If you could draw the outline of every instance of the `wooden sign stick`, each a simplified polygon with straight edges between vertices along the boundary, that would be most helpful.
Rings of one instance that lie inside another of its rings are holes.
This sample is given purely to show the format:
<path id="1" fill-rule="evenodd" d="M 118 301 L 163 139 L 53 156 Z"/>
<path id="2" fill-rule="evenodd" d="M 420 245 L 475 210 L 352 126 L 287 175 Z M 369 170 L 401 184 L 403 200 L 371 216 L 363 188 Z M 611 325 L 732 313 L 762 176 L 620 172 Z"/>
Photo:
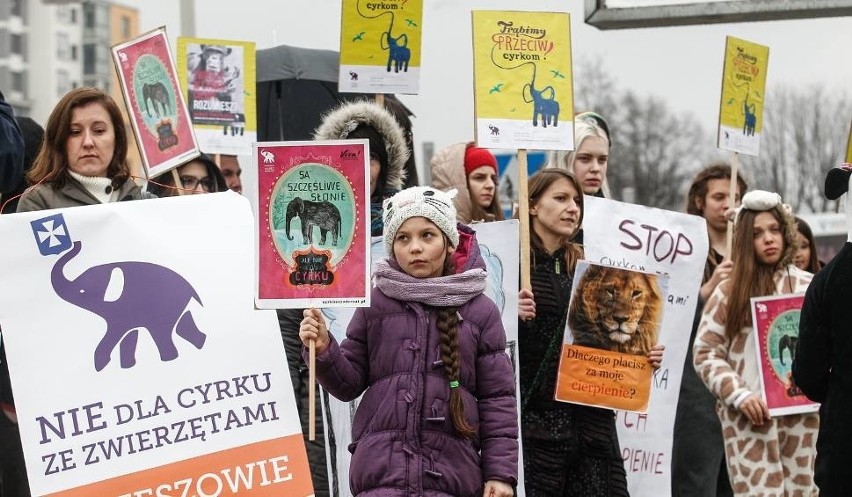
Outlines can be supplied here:
<path id="1" fill-rule="evenodd" d="M 309 340 L 309 361 L 308 365 L 309 373 L 309 435 L 308 437 L 309 441 L 315 441 L 316 437 L 316 410 L 315 406 L 316 400 L 316 347 L 315 340 Z"/>
<path id="2" fill-rule="evenodd" d="M 738 184 L 738 153 L 734 152 L 732 157 L 731 174 L 729 190 L 729 206 L 736 206 L 736 195 Z M 730 260 L 732 255 L 733 232 L 734 226 L 733 220 L 729 219 L 727 223 L 726 253 L 724 258 Z"/>
<path id="3" fill-rule="evenodd" d="M 519 175 L 519 190 L 518 194 L 520 229 L 520 253 L 521 275 L 521 288 L 531 290 L 530 245 L 529 216 L 528 171 L 527 149 L 519 149 L 517 154 Z"/>
<path id="4" fill-rule="evenodd" d="M 184 195 L 184 191 L 183 186 L 178 173 L 177 168 L 172 168 L 171 172 L 175 187 L 177 191 L 179 196 Z"/>
<path id="5" fill-rule="evenodd" d="M 381 107 L 384 107 L 385 98 L 385 94 L 378 94 L 378 92 L 375 96 L 375 103 Z"/>

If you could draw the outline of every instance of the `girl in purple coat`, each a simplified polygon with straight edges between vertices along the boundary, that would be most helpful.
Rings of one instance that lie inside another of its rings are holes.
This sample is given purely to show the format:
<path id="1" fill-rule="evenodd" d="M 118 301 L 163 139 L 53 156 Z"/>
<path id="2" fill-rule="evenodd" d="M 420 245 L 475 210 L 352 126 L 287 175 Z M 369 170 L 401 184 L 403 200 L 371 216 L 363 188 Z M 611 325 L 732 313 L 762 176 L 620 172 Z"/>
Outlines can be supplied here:
<path id="1" fill-rule="evenodd" d="M 358 308 L 347 330 L 347 339 L 340 344 L 330 335 L 319 310 L 307 309 L 300 327 L 300 337 L 305 345 L 315 339 L 317 378 L 325 389 L 344 402 L 362 395 L 352 426 L 350 486 L 355 496 L 511 497 L 517 480 L 518 432 L 513 369 L 506 351 L 506 338 L 497 306 L 483 294 L 486 284 L 485 266 L 473 230 L 456 222 L 456 211 L 452 199 L 456 191 L 444 192 L 427 187 L 412 187 L 383 202 L 384 238 L 388 258 L 377 264 L 370 308 Z"/>

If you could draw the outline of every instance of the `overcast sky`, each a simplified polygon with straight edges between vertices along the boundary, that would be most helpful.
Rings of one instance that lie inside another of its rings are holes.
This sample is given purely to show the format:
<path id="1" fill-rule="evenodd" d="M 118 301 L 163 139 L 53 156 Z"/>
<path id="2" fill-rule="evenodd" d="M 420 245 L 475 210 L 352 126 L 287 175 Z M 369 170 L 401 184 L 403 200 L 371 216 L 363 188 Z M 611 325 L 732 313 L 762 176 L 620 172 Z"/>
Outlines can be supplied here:
<path id="1" fill-rule="evenodd" d="M 692 112 L 706 129 L 715 128 L 718 117 L 723 51 L 727 34 L 770 47 L 766 105 L 771 106 L 773 86 L 783 81 L 799 86 L 823 82 L 831 88 L 852 90 L 852 17 L 604 31 L 584 24 L 584 0 L 425 0 L 421 94 L 401 97 L 415 113 L 415 137 L 418 142 L 433 141 L 437 148 L 473 137 L 472 61 L 470 10 L 528 10 L 569 12 L 571 16 L 573 53 L 575 60 L 583 56 L 600 57 L 607 71 L 615 76 L 619 88 L 630 88 L 642 94 L 652 93 L 665 98 L 674 110 Z M 196 37 L 254 41 L 260 49 L 282 44 L 304 47 L 339 50 L 340 0 L 281 1 L 251 0 L 197 0 L 196 5 Z M 181 35 L 179 2 L 174 0 L 118 0 L 139 9 L 143 31 L 165 24 L 173 46 L 177 36 Z"/>

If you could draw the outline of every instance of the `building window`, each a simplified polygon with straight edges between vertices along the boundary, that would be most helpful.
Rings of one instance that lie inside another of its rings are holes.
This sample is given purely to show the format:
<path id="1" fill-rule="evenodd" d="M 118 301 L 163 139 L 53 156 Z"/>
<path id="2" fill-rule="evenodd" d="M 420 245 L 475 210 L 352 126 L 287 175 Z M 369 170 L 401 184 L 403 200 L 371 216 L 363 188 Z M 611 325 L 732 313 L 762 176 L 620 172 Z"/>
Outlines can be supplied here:
<path id="1" fill-rule="evenodd" d="M 94 29 L 96 25 L 96 16 L 95 5 L 88 3 L 83 5 L 84 27 L 88 29 Z"/>
<path id="2" fill-rule="evenodd" d="M 10 43 L 11 53 L 16 54 L 23 55 L 23 36 L 19 34 L 10 34 Z"/>
<path id="3" fill-rule="evenodd" d="M 131 38 L 131 19 L 127 16 L 121 16 L 121 28 L 122 36 L 125 40 Z"/>
<path id="4" fill-rule="evenodd" d="M 73 7 L 72 6 L 70 13 L 70 21 L 73 25 L 77 23 L 77 9 Z"/>
<path id="5" fill-rule="evenodd" d="M 70 57 L 70 41 L 68 33 L 57 33 L 56 39 L 57 43 L 57 57 L 61 60 L 68 60 Z"/>
<path id="6" fill-rule="evenodd" d="M 12 16 L 24 17 L 23 16 L 24 5 L 23 4 L 25 0 L 11 0 L 11 5 L 10 12 Z"/>
<path id="7" fill-rule="evenodd" d="M 63 70 L 57 70 L 57 92 L 59 96 L 64 95 L 72 89 L 70 77 L 67 71 Z"/>
<path id="8" fill-rule="evenodd" d="M 12 90 L 20 93 L 24 93 L 24 74 L 20 72 L 12 72 L 11 74 L 12 86 Z"/>
<path id="9" fill-rule="evenodd" d="M 96 57 L 96 48 L 94 44 L 83 44 L 83 73 L 87 75 L 95 74 L 97 62 Z"/>
<path id="10" fill-rule="evenodd" d="M 71 48 L 71 59 L 75 61 L 78 60 L 78 46 L 76 45 L 72 45 Z"/>

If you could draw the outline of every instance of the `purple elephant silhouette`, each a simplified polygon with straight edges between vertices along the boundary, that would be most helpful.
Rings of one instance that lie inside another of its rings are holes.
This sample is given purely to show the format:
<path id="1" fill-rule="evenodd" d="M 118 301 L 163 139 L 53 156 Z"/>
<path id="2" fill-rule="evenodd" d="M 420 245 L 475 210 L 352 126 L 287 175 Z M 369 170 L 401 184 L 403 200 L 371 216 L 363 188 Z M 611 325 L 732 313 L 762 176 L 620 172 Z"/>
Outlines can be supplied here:
<path id="1" fill-rule="evenodd" d="M 121 367 L 126 369 L 134 366 L 137 360 L 135 356 L 139 329 L 144 328 L 149 332 L 163 361 L 171 361 L 179 356 L 174 340 L 174 334 L 186 340 L 198 349 L 202 348 L 207 336 L 199 330 L 187 306 L 193 299 L 202 304 L 194 288 L 181 276 L 171 269 L 156 264 L 132 261 L 117 262 L 90 267 L 73 279 L 65 278 L 64 266 L 81 251 L 82 243 L 77 240 L 70 249 L 58 259 L 51 271 L 51 283 L 58 296 L 68 302 L 98 315 L 107 322 L 106 333 L 95 349 L 94 358 L 96 371 L 101 371 L 109 364 L 113 350 L 119 346 Z M 117 284 L 121 285 L 120 293 L 113 298 L 111 289 Z"/>

